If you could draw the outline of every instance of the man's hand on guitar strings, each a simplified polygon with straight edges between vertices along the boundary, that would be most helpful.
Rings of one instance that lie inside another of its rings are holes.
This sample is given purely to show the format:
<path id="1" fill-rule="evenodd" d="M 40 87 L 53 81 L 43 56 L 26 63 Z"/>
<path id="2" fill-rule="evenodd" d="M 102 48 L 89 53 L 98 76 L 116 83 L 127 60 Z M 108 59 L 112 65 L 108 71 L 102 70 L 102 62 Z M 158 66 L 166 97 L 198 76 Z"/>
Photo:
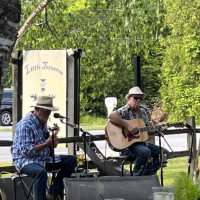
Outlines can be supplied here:
<path id="1" fill-rule="evenodd" d="M 127 126 L 127 130 L 133 135 L 137 135 L 139 132 L 139 128 L 133 125 L 128 124 L 130 125 Z"/>

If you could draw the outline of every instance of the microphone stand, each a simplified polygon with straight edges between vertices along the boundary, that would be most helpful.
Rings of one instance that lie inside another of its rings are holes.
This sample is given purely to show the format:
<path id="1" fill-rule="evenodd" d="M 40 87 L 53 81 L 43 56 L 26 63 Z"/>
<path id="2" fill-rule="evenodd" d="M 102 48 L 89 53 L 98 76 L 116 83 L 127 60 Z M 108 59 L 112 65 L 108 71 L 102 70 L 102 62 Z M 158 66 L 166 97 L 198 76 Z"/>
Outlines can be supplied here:
<path id="1" fill-rule="evenodd" d="M 83 130 L 82 128 L 78 127 L 78 125 L 75 125 L 68 123 L 68 118 L 66 122 L 63 122 L 63 118 L 60 118 L 61 123 L 63 123 L 71 127 L 72 128 L 77 129 L 82 132 L 83 141 L 84 149 L 84 158 L 85 156 L 84 161 L 85 175 L 87 178 L 87 174 L 88 170 L 87 167 L 87 163 L 86 154 L 87 156 L 86 149 L 86 135 L 92 136 L 95 137 L 99 138 L 98 137 L 93 135 L 88 132 Z"/>
<path id="2" fill-rule="evenodd" d="M 161 137 L 163 133 L 158 129 L 157 130 L 159 138 L 159 142 L 160 154 L 160 161 L 161 175 L 161 186 L 163 186 L 163 152 L 161 144 Z"/>
<path id="3" fill-rule="evenodd" d="M 155 121 L 153 121 L 152 125 L 155 129 L 158 134 L 159 138 L 159 142 L 160 154 L 160 162 L 161 176 L 161 186 L 163 186 L 163 151 L 161 143 L 161 135 L 165 141 L 172 152 L 174 153 L 172 149 L 166 140 L 163 133 L 161 132 L 160 128 L 156 127 Z"/>
<path id="4" fill-rule="evenodd" d="M 52 154 L 52 161 L 53 159 L 52 167 L 53 165 L 52 169 L 52 173 L 53 187 L 53 196 L 54 200 L 56 200 L 56 195 L 55 191 L 56 187 L 55 178 L 55 158 L 54 147 L 55 143 L 54 136 L 54 131 L 59 129 L 58 128 L 55 124 L 54 127 L 49 127 L 48 130 L 52 132 L 52 148 L 51 146 Z"/>

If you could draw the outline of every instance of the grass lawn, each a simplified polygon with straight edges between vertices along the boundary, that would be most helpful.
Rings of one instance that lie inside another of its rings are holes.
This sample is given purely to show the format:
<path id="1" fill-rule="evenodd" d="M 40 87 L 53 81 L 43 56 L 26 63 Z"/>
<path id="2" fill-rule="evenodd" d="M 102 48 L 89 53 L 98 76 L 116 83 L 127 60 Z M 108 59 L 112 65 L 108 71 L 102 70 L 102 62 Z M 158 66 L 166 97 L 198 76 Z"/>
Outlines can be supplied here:
<path id="1" fill-rule="evenodd" d="M 80 127 L 84 130 L 89 130 L 87 131 L 94 130 L 104 130 L 105 126 L 106 125 L 102 125 L 88 124 L 81 124 Z"/>
<path id="2" fill-rule="evenodd" d="M 12 128 L 8 129 L 10 128 L 2 128 L 1 127 L 0 132 L 12 132 Z"/>
<path id="3" fill-rule="evenodd" d="M 182 158 L 177 158 L 169 159 L 166 167 L 163 168 L 163 185 L 168 186 L 173 185 L 174 180 L 176 179 L 179 174 L 179 173 L 183 172 L 187 173 L 188 169 L 188 157 L 180 157 Z M 159 178 L 160 178 L 161 173 L 160 169 L 157 174 L 158 174 Z"/>
<path id="4" fill-rule="evenodd" d="M 181 172 L 185 172 L 187 175 L 188 169 L 188 158 L 186 157 L 180 157 L 182 158 L 177 158 L 169 159 L 166 167 L 163 168 L 163 185 L 166 186 L 173 186 L 174 181 L 176 180 L 177 176 L 179 176 Z M 159 178 L 161 184 L 161 170 L 158 170 L 157 174 Z M 129 169 L 129 165 L 126 165 L 125 167 L 128 171 Z"/>
<path id="5" fill-rule="evenodd" d="M 8 166 L 12 166 L 12 162 L 0 162 L 0 167 Z"/>

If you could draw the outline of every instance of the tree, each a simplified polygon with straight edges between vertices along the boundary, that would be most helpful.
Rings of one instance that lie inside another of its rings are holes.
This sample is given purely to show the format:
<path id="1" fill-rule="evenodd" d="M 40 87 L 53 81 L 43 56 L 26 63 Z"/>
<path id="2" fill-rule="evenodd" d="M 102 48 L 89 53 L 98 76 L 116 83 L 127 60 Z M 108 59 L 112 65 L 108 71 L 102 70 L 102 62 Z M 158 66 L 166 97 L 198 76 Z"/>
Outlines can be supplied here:
<path id="1" fill-rule="evenodd" d="M 168 11 L 165 16 L 165 25 L 162 29 L 168 30 L 169 35 L 166 38 L 165 34 L 160 40 L 165 50 L 164 59 L 162 67 L 162 71 L 161 76 L 162 84 L 161 91 L 164 108 L 169 114 L 170 116 L 169 120 L 173 121 L 176 120 L 185 120 L 185 116 L 195 116 L 196 122 L 200 124 L 200 54 L 200 32 L 199 28 L 200 22 L 199 8 L 200 4 L 198 0 L 190 1 L 181 1 L 183 0 L 175 1 L 171 0 L 167 0 L 163 2 L 167 11 Z"/>
<path id="2" fill-rule="evenodd" d="M 177 1 L 167 0 L 128 0 L 124 1 L 118 0 L 107 1 L 97 0 L 57 0 L 50 3 L 44 9 L 39 12 L 30 25 L 28 30 L 19 42 L 17 48 L 21 50 L 26 49 L 56 49 L 81 48 L 86 52 L 87 58 L 81 61 L 81 109 L 82 113 L 96 114 L 104 117 L 106 112 L 104 102 L 104 98 L 108 96 L 116 96 L 118 99 L 118 105 L 122 105 L 125 101 L 124 97 L 134 82 L 133 63 L 133 59 L 134 55 L 141 55 L 142 88 L 146 94 L 145 103 L 152 103 L 155 97 L 160 97 L 160 92 L 165 111 L 170 114 L 170 120 L 183 120 L 186 115 L 195 115 L 199 123 L 200 96 L 199 79 L 200 70 L 199 63 L 200 59 L 199 46 L 199 2 L 195 0 L 191 2 L 178 0 Z M 22 7 L 24 11 L 22 15 L 21 26 L 22 26 L 41 1 L 39 0 L 33 1 L 22 1 Z"/>
<path id="3" fill-rule="evenodd" d="M 10 57 L 16 40 L 17 38 L 17 33 L 20 20 L 21 8 L 20 0 L 11 0 L 9 1 L 5 0 L 1 0 L 0 3 L 0 100 L 2 95 L 2 94 L 7 75 Z"/>
<path id="4" fill-rule="evenodd" d="M 159 74 L 162 61 L 162 57 L 157 49 L 160 48 L 158 38 L 163 21 L 162 14 L 162 1 L 158 0 L 140 0 L 136 1 L 130 0 L 125 1 L 117 0 L 110 1 L 92 0 L 73 1 L 67 0 L 57 0 L 52 2 L 41 12 L 34 19 L 30 25 L 29 29 L 24 36 L 19 42 L 17 48 L 21 50 L 26 49 L 55 49 L 80 48 L 86 52 L 87 58 L 81 61 L 81 113 L 87 114 L 95 114 L 99 116 L 106 116 L 106 109 L 104 103 L 104 98 L 108 96 L 116 96 L 118 99 L 118 105 L 125 103 L 125 96 L 129 88 L 133 86 L 134 82 L 133 62 L 133 58 L 136 54 L 141 56 L 142 76 L 142 81 L 147 103 L 153 98 L 159 95 L 158 91 L 160 86 L 160 82 L 157 76 Z M 39 0 L 22 2 L 23 11 L 21 24 L 24 24 L 29 15 L 39 2 Z"/>
<path id="5" fill-rule="evenodd" d="M 67 18 L 69 22 L 68 30 L 67 34 L 68 44 L 74 45 L 74 41 L 76 41 L 76 45 L 82 46 L 86 49 L 87 57 L 82 66 L 81 98 L 82 102 L 82 113 L 97 113 L 105 116 L 104 98 L 108 96 L 116 96 L 118 99 L 118 105 L 125 103 L 125 96 L 129 88 L 133 86 L 134 81 L 133 62 L 134 55 L 141 55 L 142 86 L 146 94 L 146 102 L 150 103 L 151 99 L 159 95 L 160 82 L 156 75 L 160 73 L 160 67 L 162 63 L 162 59 L 158 38 L 163 21 L 162 10 L 162 5 L 160 1 L 123 1 L 116 0 L 114 1 L 107 1 L 107 3 L 100 1 L 92 1 L 89 8 L 86 7 L 86 9 L 77 15 L 70 14 Z M 161 13 L 157 14 L 158 8 Z"/>
<path id="6" fill-rule="evenodd" d="M 18 42 L 23 36 L 27 30 L 31 25 L 37 15 L 53 0 L 45 0 L 39 4 L 36 9 L 33 10 L 31 14 L 20 29 L 18 33 L 17 41 L 16 42 L 15 46 L 17 46 Z"/>
<path id="7" fill-rule="evenodd" d="M 0 3 L 0 17 L 1 15 L 0 26 L 0 67 L 0 99 L 1 99 L 2 94 L 4 86 L 8 86 L 6 84 L 5 85 L 7 78 L 9 83 L 13 82 L 11 81 L 10 77 L 7 77 L 7 73 L 8 75 L 12 76 L 11 71 L 10 69 L 8 74 L 9 65 L 9 61 L 12 59 L 11 56 L 13 50 L 17 44 L 29 27 L 34 19 L 52 0 L 45 0 L 38 5 L 36 9 L 35 8 L 29 17 L 18 32 L 19 22 L 20 24 L 21 8 L 21 4 L 20 0 L 13 0 L 9 1 L 3 0 Z"/>

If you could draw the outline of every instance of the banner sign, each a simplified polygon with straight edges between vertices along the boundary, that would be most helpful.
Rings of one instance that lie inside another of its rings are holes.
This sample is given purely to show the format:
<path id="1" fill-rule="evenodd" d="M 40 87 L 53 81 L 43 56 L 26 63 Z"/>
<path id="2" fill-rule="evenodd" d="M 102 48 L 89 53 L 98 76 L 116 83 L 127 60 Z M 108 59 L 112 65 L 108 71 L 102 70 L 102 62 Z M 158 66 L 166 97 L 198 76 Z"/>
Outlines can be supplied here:
<path id="1" fill-rule="evenodd" d="M 67 75 L 66 73 L 67 65 L 67 56 L 66 50 L 31 50 L 27 51 L 23 51 L 23 97 L 22 101 L 23 117 L 32 110 L 35 108 L 30 108 L 30 106 L 35 105 L 37 100 L 38 96 L 50 96 L 53 98 L 53 102 L 54 106 L 60 107 L 58 112 L 62 115 L 66 115 L 66 99 L 67 83 L 66 79 Z M 55 119 L 52 115 L 56 112 L 52 112 L 49 118 L 48 126 L 53 126 L 54 123 L 57 123 L 59 127 L 63 126 L 63 130 L 61 133 L 64 137 L 65 130 L 65 126 L 59 122 L 59 119 Z"/>

